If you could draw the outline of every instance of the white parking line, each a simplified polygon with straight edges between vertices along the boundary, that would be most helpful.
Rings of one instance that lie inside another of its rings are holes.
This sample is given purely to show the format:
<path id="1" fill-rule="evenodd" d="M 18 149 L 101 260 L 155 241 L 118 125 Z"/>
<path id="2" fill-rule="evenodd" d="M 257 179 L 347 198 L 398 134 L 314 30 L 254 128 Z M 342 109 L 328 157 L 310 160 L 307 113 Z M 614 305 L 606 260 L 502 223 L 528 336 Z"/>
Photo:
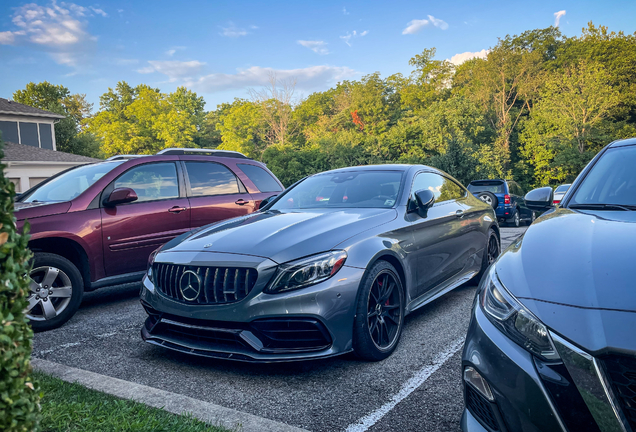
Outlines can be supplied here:
<path id="1" fill-rule="evenodd" d="M 391 400 L 373 412 L 369 414 L 347 427 L 346 432 L 362 432 L 366 431 L 374 425 L 383 417 L 393 409 L 396 405 L 407 397 L 420 386 L 433 374 L 449 359 L 462 348 L 464 341 L 463 337 L 452 342 L 448 348 L 436 355 L 431 364 L 427 365 L 422 368 L 410 379 L 403 385 L 399 392 L 392 397 Z"/>

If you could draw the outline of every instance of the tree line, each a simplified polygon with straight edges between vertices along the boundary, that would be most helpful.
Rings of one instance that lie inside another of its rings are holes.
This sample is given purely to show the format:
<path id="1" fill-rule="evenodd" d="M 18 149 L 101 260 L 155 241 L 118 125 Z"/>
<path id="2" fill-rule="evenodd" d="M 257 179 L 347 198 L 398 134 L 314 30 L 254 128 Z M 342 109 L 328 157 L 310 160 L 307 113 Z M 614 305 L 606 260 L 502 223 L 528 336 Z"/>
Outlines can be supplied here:
<path id="1" fill-rule="evenodd" d="M 476 58 L 457 65 L 435 58 L 435 48 L 425 49 L 410 60 L 411 75 L 395 74 L 384 78 L 377 72 L 357 80 L 343 81 L 328 90 L 297 99 L 293 80 L 281 81 L 272 76 L 268 87 L 250 92 L 250 97 L 219 105 L 206 113 L 204 99 L 184 86 L 169 94 L 143 84 L 133 87 L 122 81 L 101 96 L 99 109 L 94 114 L 84 95 L 71 94 L 67 88 L 46 83 L 31 84 L 13 94 L 15 101 L 64 114 L 68 117 L 55 127 L 58 150 L 98 157 L 132 153 L 153 154 L 166 147 L 196 147 L 235 150 L 262 161 L 287 185 L 309 174 L 345 166 L 384 163 L 421 163 L 443 169 L 465 184 L 476 178 L 512 178 L 525 188 L 570 182 L 601 148 L 614 139 L 636 136 L 636 37 L 589 23 L 579 36 L 566 37 L 556 28 L 537 29 L 500 39 L 484 58 Z"/>

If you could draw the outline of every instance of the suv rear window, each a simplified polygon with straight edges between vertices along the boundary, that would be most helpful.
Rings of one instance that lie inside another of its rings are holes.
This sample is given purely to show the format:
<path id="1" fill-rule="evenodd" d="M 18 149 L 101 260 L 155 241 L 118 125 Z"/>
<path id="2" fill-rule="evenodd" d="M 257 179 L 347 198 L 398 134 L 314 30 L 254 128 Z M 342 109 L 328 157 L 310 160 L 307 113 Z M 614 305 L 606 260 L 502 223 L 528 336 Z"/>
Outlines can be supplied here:
<path id="1" fill-rule="evenodd" d="M 472 193 L 483 192 L 485 191 L 493 193 L 506 193 L 504 185 L 504 182 L 500 181 L 481 181 L 477 182 L 472 182 L 468 185 L 467 189 Z"/>
<path id="2" fill-rule="evenodd" d="M 249 164 L 237 164 L 240 168 L 254 184 L 260 192 L 278 192 L 283 190 L 275 179 L 265 170 L 258 166 Z"/>

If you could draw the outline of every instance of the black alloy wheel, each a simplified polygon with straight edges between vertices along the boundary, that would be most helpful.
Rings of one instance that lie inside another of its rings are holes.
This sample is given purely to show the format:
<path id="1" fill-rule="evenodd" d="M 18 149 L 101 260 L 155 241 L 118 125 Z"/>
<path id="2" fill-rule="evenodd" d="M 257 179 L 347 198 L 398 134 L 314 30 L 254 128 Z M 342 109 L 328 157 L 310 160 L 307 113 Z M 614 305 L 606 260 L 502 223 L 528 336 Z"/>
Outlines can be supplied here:
<path id="1" fill-rule="evenodd" d="M 501 250 L 499 237 L 498 237 L 493 228 L 490 228 L 488 232 L 488 239 L 482 258 L 482 262 L 480 271 L 476 279 L 480 280 L 483 275 L 491 264 L 499 257 Z"/>
<path id="2" fill-rule="evenodd" d="M 375 263 L 367 272 L 361 283 L 354 320 L 353 347 L 357 356 L 367 361 L 379 361 L 388 357 L 395 349 L 399 341 L 404 321 L 405 297 L 403 286 L 396 270 L 390 263 L 380 260 Z"/>
<path id="3" fill-rule="evenodd" d="M 369 294 L 367 312 L 367 316 L 369 332 L 374 344 L 380 349 L 387 349 L 394 343 L 402 324 L 401 311 L 401 297 L 393 274 L 386 270 L 379 274 L 373 283 Z"/>
<path id="4" fill-rule="evenodd" d="M 520 215 L 518 210 L 516 210 L 514 215 L 513 218 L 512 224 L 516 227 L 520 227 L 521 222 Z"/>

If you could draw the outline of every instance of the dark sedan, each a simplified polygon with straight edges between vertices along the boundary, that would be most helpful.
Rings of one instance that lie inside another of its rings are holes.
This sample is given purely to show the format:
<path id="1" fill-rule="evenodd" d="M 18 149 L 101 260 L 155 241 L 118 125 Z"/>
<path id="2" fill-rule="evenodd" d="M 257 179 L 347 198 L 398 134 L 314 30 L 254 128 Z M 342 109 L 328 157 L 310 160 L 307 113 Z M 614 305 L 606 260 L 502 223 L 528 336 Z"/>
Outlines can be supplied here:
<path id="1" fill-rule="evenodd" d="M 480 283 L 464 348 L 462 362 L 466 408 L 461 422 L 464 432 L 503 431 L 618 431 L 623 432 L 636 431 L 636 287 L 634 275 L 636 246 L 636 138 L 614 142 L 601 151 L 573 183 L 560 207 L 552 209 L 553 195 L 552 188 L 535 189 L 526 195 L 527 204 L 539 211 L 549 209 L 490 268 Z"/>
<path id="2" fill-rule="evenodd" d="M 450 176 L 429 166 L 384 165 L 340 169 L 308 177 L 287 190 L 257 213 L 208 226 L 171 241 L 152 257 L 142 288 L 141 301 L 148 315 L 141 336 L 149 343 L 196 355 L 237 360 L 265 362 L 327 357 L 353 351 L 366 360 L 380 360 L 390 355 L 397 346 L 406 315 L 467 281 L 484 270 L 499 255 L 499 232 L 493 209 L 476 198 Z"/>

